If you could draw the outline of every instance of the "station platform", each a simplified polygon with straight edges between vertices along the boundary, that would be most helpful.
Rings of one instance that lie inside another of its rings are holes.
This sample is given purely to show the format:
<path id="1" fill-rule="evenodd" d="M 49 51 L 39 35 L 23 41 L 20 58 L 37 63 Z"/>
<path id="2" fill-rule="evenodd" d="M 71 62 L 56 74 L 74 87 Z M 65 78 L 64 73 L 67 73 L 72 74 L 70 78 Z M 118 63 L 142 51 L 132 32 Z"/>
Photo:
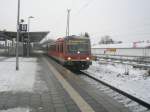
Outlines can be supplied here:
<path id="1" fill-rule="evenodd" d="M 34 83 L 34 87 L 33 92 L 28 91 L 20 92 L 19 91 L 15 92 L 10 91 L 4 92 L 0 92 L 0 111 L 2 110 L 6 110 L 14 108 L 30 108 L 28 112 L 131 112 L 121 104 L 117 102 L 113 99 L 95 88 L 65 68 L 61 66 L 48 57 L 43 55 L 38 55 L 36 63 L 38 63 L 38 70 L 35 74 L 39 77 L 36 77 L 36 82 Z"/>

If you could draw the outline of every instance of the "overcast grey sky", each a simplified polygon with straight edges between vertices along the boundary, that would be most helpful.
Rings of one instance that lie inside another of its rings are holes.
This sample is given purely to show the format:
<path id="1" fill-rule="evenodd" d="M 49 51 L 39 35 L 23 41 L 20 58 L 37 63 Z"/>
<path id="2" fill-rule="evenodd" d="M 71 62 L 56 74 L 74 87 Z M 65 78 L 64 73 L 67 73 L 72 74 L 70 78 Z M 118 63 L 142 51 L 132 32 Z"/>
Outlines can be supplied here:
<path id="1" fill-rule="evenodd" d="M 71 8 L 71 15 L 70 28 L 71 34 L 79 34 L 82 32 L 87 32 L 91 35 L 91 39 L 95 41 L 100 40 L 100 36 L 109 35 L 115 40 L 120 40 L 125 42 L 143 40 L 150 40 L 150 0 L 21 0 L 21 17 L 27 22 L 28 16 L 32 16 L 36 17 L 31 20 L 31 31 L 51 31 L 50 36 L 56 38 L 59 36 L 65 36 L 66 20 L 67 8 Z M 6 29 L 9 30 L 16 31 L 17 6 L 17 0 L 0 0 L 0 30 Z"/>

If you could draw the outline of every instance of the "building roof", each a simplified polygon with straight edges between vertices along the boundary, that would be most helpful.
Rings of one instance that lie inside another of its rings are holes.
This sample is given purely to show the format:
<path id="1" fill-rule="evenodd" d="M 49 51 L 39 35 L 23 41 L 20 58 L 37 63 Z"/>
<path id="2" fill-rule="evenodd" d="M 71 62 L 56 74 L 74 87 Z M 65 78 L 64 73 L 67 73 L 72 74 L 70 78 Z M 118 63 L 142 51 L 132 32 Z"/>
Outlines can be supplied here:
<path id="1" fill-rule="evenodd" d="M 40 32 L 29 32 L 30 42 L 39 42 L 46 36 L 48 36 L 46 35 L 50 32 L 48 31 L 42 31 Z M 3 40 L 7 39 L 10 40 L 17 37 L 17 32 L 9 31 L 0 31 L 0 39 Z M 26 41 L 28 38 L 28 32 L 21 32 L 20 35 L 20 37 L 23 37 Z"/>
<path id="2" fill-rule="evenodd" d="M 91 47 L 97 49 L 101 48 L 103 49 L 104 48 L 148 48 L 150 45 L 150 43 L 146 42 L 143 42 L 139 43 L 127 43 L 113 44 L 99 44 L 101 45 L 98 44 Z"/>

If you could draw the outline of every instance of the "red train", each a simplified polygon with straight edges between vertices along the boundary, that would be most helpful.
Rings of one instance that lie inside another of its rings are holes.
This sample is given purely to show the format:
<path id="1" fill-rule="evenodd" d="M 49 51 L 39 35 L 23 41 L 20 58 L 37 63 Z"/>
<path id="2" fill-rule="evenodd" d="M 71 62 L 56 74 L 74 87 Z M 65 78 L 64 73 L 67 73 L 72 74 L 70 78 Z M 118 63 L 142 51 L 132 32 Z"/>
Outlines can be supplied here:
<path id="1" fill-rule="evenodd" d="M 86 37 L 82 36 L 69 36 L 62 38 L 58 38 L 54 43 L 48 46 L 48 55 L 59 61 L 59 62 L 65 66 L 66 66 L 72 69 L 82 70 L 86 69 L 92 64 L 91 59 L 91 48 L 90 39 Z"/>

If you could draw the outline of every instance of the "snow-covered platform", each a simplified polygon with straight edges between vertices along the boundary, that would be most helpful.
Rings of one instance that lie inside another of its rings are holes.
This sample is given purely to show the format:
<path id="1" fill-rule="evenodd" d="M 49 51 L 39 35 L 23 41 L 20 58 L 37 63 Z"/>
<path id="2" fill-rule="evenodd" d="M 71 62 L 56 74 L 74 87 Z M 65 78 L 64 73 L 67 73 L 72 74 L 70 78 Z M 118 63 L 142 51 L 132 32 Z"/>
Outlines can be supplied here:
<path id="1" fill-rule="evenodd" d="M 19 63 L 20 68 L 19 71 L 15 71 L 15 58 L 0 57 L 0 112 L 82 112 L 113 112 L 111 111 L 118 112 L 129 112 L 125 107 L 109 97 L 105 94 L 101 93 L 78 77 L 74 75 L 69 72 L 64 76 L 63 76 L 53 67 L 54 63 L 53 61 L 40 55 L 36 57 L 28 58 L 20 58 Z M 62 72 L 66 68 L 61 68 Z"/>

